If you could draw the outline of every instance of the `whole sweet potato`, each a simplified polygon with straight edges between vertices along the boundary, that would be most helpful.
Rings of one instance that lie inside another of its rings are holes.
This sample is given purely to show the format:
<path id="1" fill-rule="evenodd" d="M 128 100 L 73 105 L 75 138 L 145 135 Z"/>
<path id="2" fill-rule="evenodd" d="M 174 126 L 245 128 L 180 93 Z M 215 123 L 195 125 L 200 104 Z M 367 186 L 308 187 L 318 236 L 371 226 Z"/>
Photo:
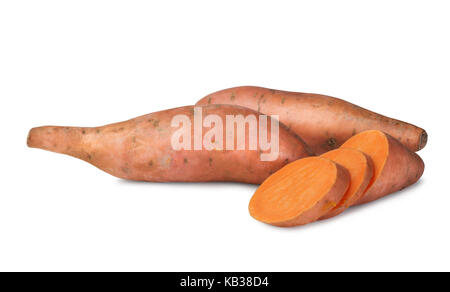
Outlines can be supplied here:
<path id="1" fill-rule="evenodd" d="M 191 137 L 197 140 L 194 129 L 194 113 L 196 109 L 192 106 L 187 106 L 153 113 L 122 122 L 103 126 L 90 128 L 49 126 L 34 128 L 30 130 L 27 143 L 29 147 L 39 148 L 51 151 L 70 155 L 88 162 L 111 175 L 125 179 L 162 182 L 173 181 L 195 182 L 204 181 L 231 181 L 251 183 L 260 183 L 271 174 L 290 162 L 311 154 L 302 140 L 283 125 L 279 125 L 279 150 L 277 155 L 273 160 L 261 161 L 261 155 L 270 151 L 262 148 L 259 142 L 255 150 L 250 150 L 250 147 L 230 149 L 224 145 L 215 146 L 208 150 L 200 140 L 200 150 L 193 149 L 196 142 L 188 141 L 192 148 L 188 149 L 173 149 L 173 141 L 180 142 L 176 135 L 179 129 L 173 119 L 177 116 L 186 116 L 192 125 Z M 246 117 L 255 116 L 259 134 L 263 134 L 272 139 L 271 135 L 272 123 L 278 124 L 278 120 L 267 119 L 267 132 L 261 133 L 259 123 L 261 118 L 260 113 L 246 108 L 228 105 L 211 105 L 198 107 L 203 116 L 212 116 L 208 126 L 203 125 L 206 120 L 199 123 L 204 132 L 200 137 L 203 141 L 206 136 L 212 134 L 207 130 L 213 128 L 213 121 L 218 118 L 225 121 L 227 115 Z M 248 147 L 250 142 L 249 129 L 245 130 L 245 137 L 238 138 L 239 130 L 234 131 L 234 135 L 227 137 L 226 126 L 213 140 L 210 135 L 210 140 L 216 143 L 221 135 L 224 141 L 231 137 L 236 142 L 241 138 Z"/>
<path id="2" fill-rule="evenodd" d="M 244 106 L 268 115 L 279 115 L 279 120 L 300 136 L 312 148 L 313 152 L 318 155 L 337 148 L 353 135 L 366 130 L 380 130 L 394 137 L 412 151 L 418 151 L 425 147 L 427 140 L 427 133 L 423 129 L 408 123 L 386 117 L 340 99 L 328 96 L 317 94 L 290 92 L 251 86 L 243 86 L 222 90 L 208 95 L 197 102 L 198 105 L 217 104 L 230 104 Z"/>

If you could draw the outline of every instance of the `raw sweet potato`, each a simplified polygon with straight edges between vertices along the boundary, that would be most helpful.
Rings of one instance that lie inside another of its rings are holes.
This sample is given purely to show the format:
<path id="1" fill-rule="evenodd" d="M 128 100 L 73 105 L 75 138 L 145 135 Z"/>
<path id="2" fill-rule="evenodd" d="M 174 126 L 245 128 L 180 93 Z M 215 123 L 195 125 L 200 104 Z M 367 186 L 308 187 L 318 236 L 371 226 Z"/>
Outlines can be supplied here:
<path id="1" fill-rule="evenodd" d="M 162 182 L 169 181 L 183 181 L 187 182 L 210 181 L 233 181 L 259 184 L 268 176 L 288 163 L 303 157 L 310 155 L 303 141 L 281 124 L 279 128 L 279 153 L 275 160 L 269 161 L 261 161 L 261 154 L 269 152 L 267 148 L 262 152 L 259 141 L 255 151 L 246 146 L 243 150 L 231 150 L 219 145 L 207 151 L 200 140 L 200 150 L 188 149 L 173 150 L 172 142 L 175 132 L 182 126 L 176 127 L 172 126 L 173 118 L 178 115 L 184 115 L 194 126 L 194 106 L 187 106 L 153 113 L 122 122 L 99 127 L 86 128 L 49 126 L 34 128 L 29 132 L 27 146 L 70 155 L 88 162 L 109 174 L 125 179 Z M 212 105 L 199 108 L 204 118 L 209 115 L 215 115 L 225 121 L 227 115 L 241 115 L 245 118 L 252 114 L 256 117 L 258 132 L 260 127 L 258 123 L 261 118 L 259 113 L 247 108 L 227 105 Z M 213 127 L 214 121 L 209 126 L 205 126 L 206 119 L 200 122 L 200 129 L 203 125 L 203 134 L 199 137 L 205 137 Z M 275 121 L 267 118 L 267 134 L 268 142 L 271 138 L 271 126 Z M 227 138 L 224 126 L 214 139 L 218 141 L 221 134 L 224 142 Z M 249 146 L 249 128 L 245 128 L 245 143 Z M 237 141 L 238 130 L 230 137 Z M 193 125 L 191 135 L 195 136 Z"/>
<path id="2" fill-rule="evenodd" d="M 333 209 L 319 219 L 327 219 L 335 216 L 341 213 L 360 199 L 362 195 L 363 195 L 372 179 L 374 171 L 372 160 L 364 153 L 355 149 L 347 148 L 340 148 L 328 152 L 321 155 L 321 157 L 327 158 L 344 167 L 349 171 L 350 177 L 350 185 L 342 200 Z"/>
<path id="3" fill-rule="evenodd" d="M 353 135 L 366 130 L 380 130 L 389 134 L 397 139 L 412 151 L 420 151 L 427 143 L 427 134 L 423 129 L 408 123 L 386 117 L 337 98 L 316 94 L 289 92 L 251 86 L 243 86 L 223 90 L 210 94 L 196 103 L 200 105 L 213 104 L 229 104 L 238 105 L 253 109 L 268 115 L 279 115 L 279 120 L 301 137 L 312 149 L 318 155 L 337 148 Z"/>
<path id="4" fill-rule="evenodd" d="M 374 166 L 374 175 L 369 185 L 367 190 L 364 194 L 355 204 L 367 203 L 404 188 L 416 182 L 422 176 L 424 169 L 424 164 L 421 158 L 415 153 L 411 151 L 394 138 L 387 134 L 376 130 L 371 130 L 357 134 L 344 143 L 342 147 L 357 149 L 365 153 L 372 159 Z"/>
<path id="5" fill-rule="evenodd" d="M 265 223 L 280 226 L 290 226 L 303 225 L 315 221 L 326 214 L 340 202 L 347 190 L 350 180 L 350 176 L 347 170 L 343 167 L 326 158 L 318 157 L 310 157 L 301 159 L 287 165 L 266 179 L 256 191 L 249 204 L 249 211 L 252 217 Z"/>

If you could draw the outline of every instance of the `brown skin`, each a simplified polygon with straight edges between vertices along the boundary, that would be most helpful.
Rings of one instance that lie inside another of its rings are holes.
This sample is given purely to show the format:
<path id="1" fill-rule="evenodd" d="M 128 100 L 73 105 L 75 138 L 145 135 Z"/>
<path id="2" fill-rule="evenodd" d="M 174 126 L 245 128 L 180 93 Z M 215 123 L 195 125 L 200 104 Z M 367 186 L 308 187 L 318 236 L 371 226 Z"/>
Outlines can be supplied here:
<path id="1" fill-rule="evenodd" d="M 244 106 L 268 115 L 279 115 L 280 121 L 290 128 L 304 140 L 312 149 L 318 155 L 340 147 L 347 139 L 360 132 L 373 129 L 380 130 L 389 134 L 397 139 L 412 151 L 418 151 L 425 147 L 427 140 L 427 133 L 423 129 L 408 123 L 386 117 L 340 99 L 328 96 L 317 94 L 290 92 L 251 86 L 243 86 L 223 90 L 210 94 L 197 102 L 198 105 L 217 104 L 230 104 Z"/>
<path id="2" fill-rule="evenodd" d="M 87 161 L 102 170 L 117 177 L 132 180 L 161 182 L 176 181 L 190 182 L 211 181 L 232 181 L 259 184 L 270 175 L 288 163 L 311 154 L 302 140 L 280 123 L 279 134 L 279 157 L 273 161 L 260 161 L 260 150 L 210 150 L 173 150 L 171 146 L 171 135 L 179 128 L 171 127 L 172 117 L 179 114 L 190 116 L 193 126 L 193 106 L 187 106 L 153 113 L 122 122 L 99 127 L 87 128 L 47 126 L 30 129 L 27 142 L 28 146 L 65 154 Z M 259 119 L 259 113 L 249 109 L 230 105 L 212 105 L 203 107 L 203 118 L 209 114 L 219 115 L 225 122 L 225 115 L 241 115 L 245 116 L 253 114 Z M 268 136 L 270 139 L 270 118 L 268 124 Z M 203 134 L 209 129 L 204 127 Z M 248 132 L 245 139 L 248 143 Z"/>
<path id="3" fill-rule="evenodd" d="M 349 186 L 350 180 L 350 175 L 346 169 L 328 159 L 320 157 L 310 157 L 301 159 L 287 165 L 265 180 L 255 193 L 252 198 L 249 204 L 249 211 L 252 217 L 259 221 L 276 226 L 285 227 L 303 225 L 316 221 L 330 211 L 341 201 Z"/>
<path id="4" fill-rule="evenodd" d="M 326 214 L 319 219 L 321 220 L 331 218 L 341 213 L 360 199 L 364 194 L 368 186 L 372 179 L 374 172 L 374 167 L 371 158 L 359 150 L 348 148 L 341 148 L 327 152 L 320 156 L 326 158 L 344 167 L 349 171 L 350 177 L 350 185 L 342 200 L 331 210 Z"/>
<path id="5" fill-rule="evenodd" d="M 361 204 L 370 202 L 402 189 L 417 182 L 424 172 L 424 164 L 421 158 L 415 153 L 411 151 L 394 138 L 387 134 L 380 131 L 373 130 L 363 132 L 346 141 L 342 146 L 359 150 L 367 154 L 372 159 L 374 166 L 374 175 L 365 193 L 355 204 Z"/>

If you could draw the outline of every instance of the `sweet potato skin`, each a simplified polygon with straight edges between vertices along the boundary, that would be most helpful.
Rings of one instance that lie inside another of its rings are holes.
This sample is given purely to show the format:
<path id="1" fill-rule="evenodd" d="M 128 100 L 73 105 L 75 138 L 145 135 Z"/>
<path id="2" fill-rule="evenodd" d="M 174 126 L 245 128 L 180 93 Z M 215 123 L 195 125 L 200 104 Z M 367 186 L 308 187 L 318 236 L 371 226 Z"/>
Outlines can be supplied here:
<path id="1" fill-rule="evenodd" d="M 27 142 L 28 146 L 70 155 L 88 162 L 108 173 L 120 178 L 133 180 L 161 182 L 177 181 L 188 182 L 213 181 L 231 181 L 258 184 L 271 174 L 286 164 L 297 159 L 310 155 L 303 141 L 280 123 L 279 134 L 279 157 L 273 161 L 260 161 L 260 150 L 204 150 L 173 150 L 171 146 L 171 135 L 178 129 L 171 126 L 171 121 L 174 116 L 180 114 L 189 116 L 193 120 L 194 106 L 187 106 L 153 113 L 122 122 L 99 127 L 87 128 L 47 126 L 30 129 Z M 225 122 L 225 115 L 246 115 L 253 114 L 259 119 L 259 113 L 249 109 L 230 105 L 213 105 L 203 107 L 203 115 L 214 114 L 219 115 Z M 270 138 L 270 118 L 268 124 L 268 135 Z M 203 136 L 207 129 L 204 127 Z"/>
<path id="2" fill-rule="evenodd" d="M 368 132 L 377 133 L 381 135 L 384 135 L 388 150 L 387 158 L 378 176 L 369 186 L 364 194 L 354 205 L 364 204 L 375 200 L 405 188 L 417 182 L 423 174 L 425 166 L 423 161 L 420 156 L 406 148 L 403 144 L 388 134 L 377 131 L 366 131 Z M 342 147 L 350 147 L 364 152 L 365 149 L 358 147 L 353 140 L 358 138 L 356 135 L 344 143 Z M 367 155 L 371 156 L 371 153 L 365 152 Z"/>
<path id="3" fill-rule="evenodd" d="M 408 123 L 386 117 L 340 99 L 328 96 L 317 94 L 290 92 L 252 86 L 242 86 L 219 91 L 206 96 L 197 102 L 198 105 L 215 104 L 230 104 L 244 106 L 268 115 L 279 115 L 280 121 L 297 133 L 312 149 L 318 155 L 340 147 L 350 137 L 360 132 L 373 129 L 380 130 L 389 134 L 397 139 L 412 151 L 418 151 L 425 147 L 427 140 L 427 133 L 423 129 Z"/>

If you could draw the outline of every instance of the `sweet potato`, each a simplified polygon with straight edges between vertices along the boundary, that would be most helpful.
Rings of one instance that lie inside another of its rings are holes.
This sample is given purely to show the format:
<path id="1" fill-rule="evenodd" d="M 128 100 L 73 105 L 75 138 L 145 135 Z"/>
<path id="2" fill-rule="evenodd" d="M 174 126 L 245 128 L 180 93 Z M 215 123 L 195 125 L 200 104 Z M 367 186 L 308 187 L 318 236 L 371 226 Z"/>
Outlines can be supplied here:
<path id="1" fill-rule="evenodd" d="M 341 213 L 361 198 L 372 179 L 374 171 L 374 167 L 371 159 L 364 153 L 355 149 L 347 148 L 340 148 L 328 152 L 321 155 L 321 157 L 327 158 L 344 167 L 349 171 L 350 177 L 350 186 L 342 199 L 335 207 L 319 219 L 327 219 L 335 216 Z"/>
<path id="2" fill-rule="evenodd" d="M 231 181 L 251 183 L 260 183 L 268 176 L 288 163 L 303 157 L 310 155 L 303 141 L 281 124 L 279 128 L 279 155 L 274 161 L 261 161 L 261 155 L 269 150 L 262 151 L 259 142 L 256 150 L 249 150 L 249 146 L 242 150 L 228 150 L 223 147 L 216 147 L 212 150 L 205 150 L 204 144 L 200 144 L 201 150 L 174 150 L 171 143 L 175 133 L 178 129 L 171 124 L 174 117 L 178 115 L 184 115 L 192 121 L 194 116 L 194 106 L 187 106 L 153 113 L 122 122 L 99 127 L 88 128 L 47 126 L 30 129 L 28 137 L 27 146 L 70 155 L 88 162 L 102 170 L 116 177 L 133 180 L 162 182 L 173 181 L 195 182 L 204 181 Z M 261 118 L 259 113 L 246 108 L 227 105 L 212 105 L 199 107 L 204 117 L 208 115 L 216 115 L 224 121 L 227 115 L 255 116 L 258 123 Z M 271 139 L 271 126 L 274 121 L 269 118 L 266 135 Z M 200 128 L 203 124 L 203 139 L 207 135 L 206 131 L 212 128 L 213 122 L 206 128 L 201 120 Z M 226 132 L 223 126 L 223 131 L 218 134 L 216 138 L 222 136 L 226 141 Z M 249 144 L 249 131 L 246 127 L 245 142 Z M 237 141 L 237 130 L 232 138 Z"/>
<path id="3" fill-rule="evenodd" d="M 354 135 L 366 130 L 380 130 L 389 134 L 397 139 L 412 151 L 420 151 L 427 143 L 427 134 L 423 129 L 408 123 L 386 117 L 337 98 L 316 94 L 290 92 L 250 86 L 243 86 L 223 90 L 210 94 L 197 102 L 198 105 L 215 104 L 230 104 L 242 106 L 256 110 L 268 115 L 279 115 L 279 120 L 290 128 L 304 140 L 312 149 L 318 155 L 337 148 Z"/>
<path id="4" fill-rule="evenodd" d="M 342 147 L 357 149 L 365 153 L 372 159 L 374 166 L 374 175 L 365 194 L 354 204 L 363 204 L 375 200 L 384 196 L 402 189 L 418 181 L 424 171 L 424 164 L 421 158 L 415 153 L 411 151 L 394 138 L 387 134 L 376 130 L 371 130 L 357 134 L 344 143 Z"/>
<path id="5" fill-rule="evenodd" d="M 301 159 L 287 165 L 266 179 L 256 191 L 249 204 L 249 211 L 252 217 L 259 221 L 277 226 L 290 226 L 303 225 L 315 221 L 326 214 L 340 202 L 349 187 L 350 176 L 347 170 L 343 167 L 326 158 L 318 157 L 310 157 Z"/>

